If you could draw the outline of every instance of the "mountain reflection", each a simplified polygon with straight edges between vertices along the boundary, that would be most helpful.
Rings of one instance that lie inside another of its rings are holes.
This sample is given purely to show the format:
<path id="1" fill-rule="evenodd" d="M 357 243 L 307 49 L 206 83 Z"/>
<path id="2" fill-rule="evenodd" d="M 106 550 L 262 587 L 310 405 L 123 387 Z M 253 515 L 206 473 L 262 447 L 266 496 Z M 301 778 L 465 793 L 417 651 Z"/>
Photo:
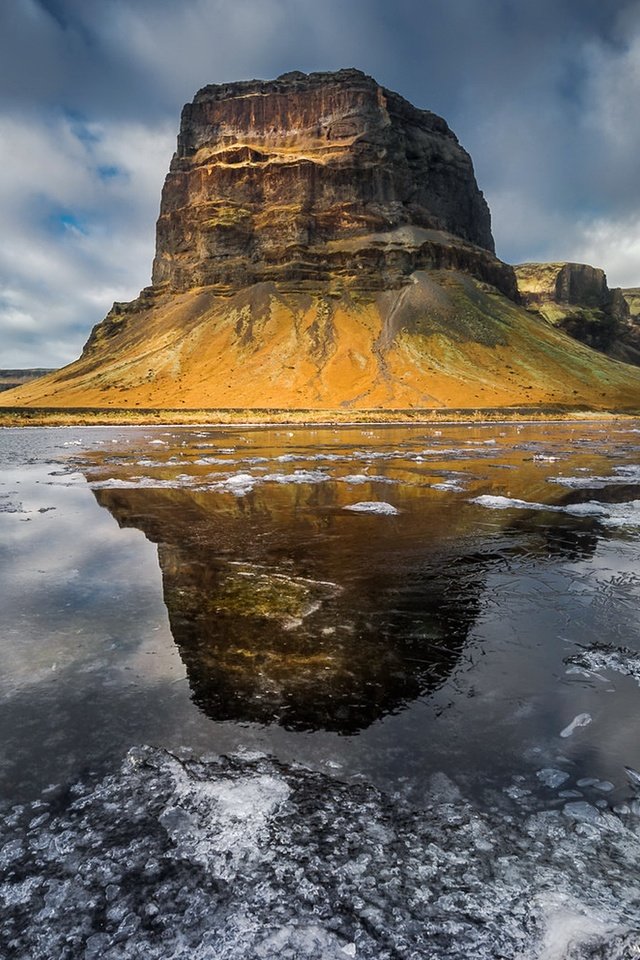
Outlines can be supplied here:
<path id="1" fill-rule="evenodd" d="M 478 612 L 484 584 L 481 565 L 472 564 L 463 572 L 451 570 L 445 553 L 438 553 L 438 534 L 431 524 L 432 544 L 417 551 L 411 537 L 399 535 L 398 527 L 376 518 L 354 518 L 343 513 L 296 511 L 295 504 L 282 511 L 282 491 L 237 499 L 179 490 L 95 490 L 98 502 L 110 511 L 121 526 L 135 526 L 156 543 L 172 633 L 187 671 L 193 699 L 211 719 L 280 724 L 291 730 L 323 729 L 350 735 L 441 685 L 455 667 Z M 323 489 L 325 511 L 328 484 Z"/>
<path id="2" fill-rule="evenodd" d="M 104 488 L 93 491 L 99 503 L 110 511 L 121 526 L 137 527 L 157 546 L 171 631 L 187 671 L 193 700 L 211 719 L 276 724 L 295 730 L 323 729 L 350 735 L 441 686 L 459 663 L 468 634 L 489 597 L 485 588 L 487 572 L 515 557 L 577 559 L 592 555 L 599 538 L 596 520 L 527 510 L 516 518 L 498 511 L 490 536 L 478 528 L 474 508 L 443 510 L 440 500 L 426 498 L 419 487 L 403 486 L 403 504 L 408 507 L 394 517 L 356 516 L 344 512 L 345 485 L 304 483 L 265 486 L 242 497 L 208 491 L 160 488 Z M 555 499 L 560 505 L 585 497 L 569 490 Z"/>

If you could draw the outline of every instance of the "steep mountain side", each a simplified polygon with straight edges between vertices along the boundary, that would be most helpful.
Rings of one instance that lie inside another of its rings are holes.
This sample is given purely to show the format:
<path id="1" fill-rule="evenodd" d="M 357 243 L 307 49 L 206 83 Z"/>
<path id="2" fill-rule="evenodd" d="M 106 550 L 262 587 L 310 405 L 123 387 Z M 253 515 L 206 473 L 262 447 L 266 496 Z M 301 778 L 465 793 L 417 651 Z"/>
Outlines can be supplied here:
<path id="1" fill-rule="evenodd" d="M 238 287 L 268 279 L 331 279 L 335 257 L 325 244 L 336 239 L 374 234 L 407 224 L 448 232 L 493 253 L 489 209 L 476 184 L 471 160 L 442 118 L 418 109 L 357 70 L 346 70 L 331 74 L 289 74 L 270 82 L 256 81 L 205 87 L 183 110 L 178 145 L 163 190 L 153 274 L 154 287 L 165 283 L 173 291 L 214 284 Z M 361 258 L 356 269 L 368 279 L 379 271 L 380 257 Z"/>
<path id="2" fill-rule="evenodd" d="M 180 293 L 149 294 L 123 312 L 116 312 L 97 328 L 84 356 L 72 366 L 21 390 L 20 402 L 40 406 L 249 407 L 329 409 L 340 408 L 474 407 L 559 403 L 591 406 L 595 409 L 640 407 L 640 372 L 606 358 L 552 328 L 487 285 L 459 271 L 414 271 L 410 283 L 399 289 L 379 292 L 344 291 L 337 296 L 315 286 L 306 292 L 283 290 L 273 283 L 258 284 L 226 297 L 207 287 Z"/>
<path id="3" fill-rule="evenodd" d="M 355 69 L 329 74 L 287 74 L 273 81 L 254 81 L 206 87 L 183 110 L 178 146 L 163 189 L 152 283 L 130 304 L 115 304 L 105 320 L 95 327 L 80 359 L 66 368 L 0 398 L 1 405 L 132 407 L 337 408 L 475 407 L 554 403 L 587 405 L 595 409 L 640 408 L 640 373 L 586 349 L 519 305 L 515 271 L 495 257 L 488 207 L 477 185 L 471 161 L 443 119 L 414 106 Z"/>

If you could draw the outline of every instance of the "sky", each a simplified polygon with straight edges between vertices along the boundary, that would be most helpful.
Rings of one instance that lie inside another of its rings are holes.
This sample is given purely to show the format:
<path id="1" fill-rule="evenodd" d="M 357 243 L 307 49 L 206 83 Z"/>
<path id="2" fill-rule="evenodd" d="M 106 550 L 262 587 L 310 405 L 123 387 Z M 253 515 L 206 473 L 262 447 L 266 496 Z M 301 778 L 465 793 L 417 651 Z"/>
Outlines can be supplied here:
<path id="1" fill-rule="evenodd" d="M 206 83 L 276 76 L 291 70 L 314 71 L 356 66 L 416 104 L 444 116 L 473 159 L 477 178 L 490 206 L 498 256 L 507 261 L 571 260 L 605 268 L 611 286 L 640 286 L 640 0 L 0 0 L 0 368 L 64 365 L 78 356 L 92 326 L 102 319 L 114 300 L 131 300 L 149 283 L 161 189 L 175 145 L 181 107 Z"/>

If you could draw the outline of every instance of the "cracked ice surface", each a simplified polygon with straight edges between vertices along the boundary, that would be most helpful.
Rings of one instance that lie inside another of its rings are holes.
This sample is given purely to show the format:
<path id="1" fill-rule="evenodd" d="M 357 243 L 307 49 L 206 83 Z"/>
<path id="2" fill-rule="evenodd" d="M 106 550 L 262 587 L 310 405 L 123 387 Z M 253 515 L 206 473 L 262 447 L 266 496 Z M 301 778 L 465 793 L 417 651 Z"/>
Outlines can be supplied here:
<path id="1" fill-rule="evenodd" d="M 570 809 L 535 812 L 523 804 L 478 811 L 443 774 L 434 776 L 426 808 L 416 811 L 362 784 L 344 784 L 299 767 L 286 767 L 261 756 L 207 760 L 184 759 L 151 747 L 130 750 L 119 772 L 92 786 L 75 785 L 67 795 L 48 790 L 41 801 L 5 811 L 0 834 L 0 954 L 33 960 L 109 957 L 125 960 L 300 958 L 339 960 L 350 956 L 379 960 L 521 958 L 525 960 L 628 960 L 640 951 L 636 872 L 640 849 L 640 819 L 591 809 L 588 817 Z"/>
<path id="2" fill-rule="evenodd" d="M 640 654 L 629 649 L 605 644 L 599 644 L 586 649 L 565 659 L 566 663 L 580 667 L 588 671 L 597 672 L 609 670 L 623 675 L 630 676 L 640 684 Z"/>

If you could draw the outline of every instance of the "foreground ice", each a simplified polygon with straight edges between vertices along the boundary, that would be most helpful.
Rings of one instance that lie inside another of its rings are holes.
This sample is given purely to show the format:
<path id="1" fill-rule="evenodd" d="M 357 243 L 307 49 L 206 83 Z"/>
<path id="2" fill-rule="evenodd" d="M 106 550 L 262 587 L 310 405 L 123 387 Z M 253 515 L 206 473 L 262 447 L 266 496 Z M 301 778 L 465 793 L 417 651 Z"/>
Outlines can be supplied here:
<path id="1" fill-rule="evenodd" d="M 128 753 L 121 770 L 91 787 L 78 785 L 66 793 L 49 790 L 41 801 L 4 812 L 0 835 L 0 955 L 33 960 L 106 957 L 127 960 L 298 958 L 391 960 L 520 958 L 530 960 L 629 960 L 640 952 L 637 869 L 640 852 L 640 820 L 630 813 L 620 817 L 581 801 L 541 812 L 516 804 L 483 812 L 473 807 L 444 775 L 435 775 L 424 810 L 414 810 L 364 785 L 342 783 L 298 767 L 290 768 L 260 756 L 204 760 L 185 759 L 150 747 Z"/>
<path id="2" fill-rule="evenodd" d="M 560 738 L 567 738 L 573 735 L 576 730 L 582 727 L 589 725 L 592 721 L 591 715 L 587 713 L 581 713 L 574 718 L 560 733 Z"/>

